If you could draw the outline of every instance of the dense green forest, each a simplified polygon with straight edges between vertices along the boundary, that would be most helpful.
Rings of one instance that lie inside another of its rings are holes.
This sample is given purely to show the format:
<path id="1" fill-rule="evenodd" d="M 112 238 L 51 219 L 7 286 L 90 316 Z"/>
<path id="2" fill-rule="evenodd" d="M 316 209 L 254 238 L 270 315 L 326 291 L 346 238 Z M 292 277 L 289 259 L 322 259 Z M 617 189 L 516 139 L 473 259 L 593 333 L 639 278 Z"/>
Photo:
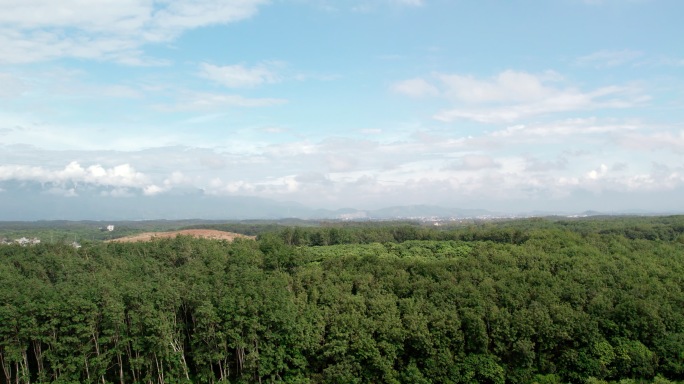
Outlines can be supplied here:
<path id="1" fill-rule="evenodd" d="M 79 249 L 58 242 L 25 247 L 17 245 L 0 246 L 0 383 L 75 382 L 98 383 L 522 383 L 680 382 L 684 380 L 684 217 L 604 218 L 577 220 L 529 219 L 446 228 L 380 223 L 249 228 L 260 236 L 256 240 L 218 241 L 180 237 L 143 243 L 117 243 L 87 242 Z"/>

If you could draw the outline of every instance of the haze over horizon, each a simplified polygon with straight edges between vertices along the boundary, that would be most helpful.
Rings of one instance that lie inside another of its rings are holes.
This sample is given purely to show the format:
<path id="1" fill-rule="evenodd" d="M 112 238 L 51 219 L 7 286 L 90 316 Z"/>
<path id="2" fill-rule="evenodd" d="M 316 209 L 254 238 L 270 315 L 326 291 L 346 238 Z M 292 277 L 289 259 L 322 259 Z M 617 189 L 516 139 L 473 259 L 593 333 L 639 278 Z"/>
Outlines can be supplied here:
<path id="1" fill-rule="evenodd" d="M 358 0 L 87 0 L 0 0 L 0 211 L 38 216 L 59 205 L 76 211 L 129 204 L 132 209 L 184 199 L 190 207 L 203 197 L 215 199 L 245 196 L 296 202 L 312 208 L 374 208 L 425 204 L 508 212 L 535 211 L 613 211 L 684 212 L 684 44 L 683 2 L 676 0 L 554 0 L 550 1 Z"/>

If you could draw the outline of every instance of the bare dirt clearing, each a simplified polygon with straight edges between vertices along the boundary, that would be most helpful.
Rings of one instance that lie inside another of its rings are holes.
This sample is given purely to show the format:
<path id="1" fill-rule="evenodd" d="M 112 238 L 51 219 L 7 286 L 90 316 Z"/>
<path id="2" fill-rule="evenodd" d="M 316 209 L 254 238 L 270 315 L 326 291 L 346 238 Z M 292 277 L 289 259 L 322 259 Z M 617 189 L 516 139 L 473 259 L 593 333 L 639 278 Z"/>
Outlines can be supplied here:
<path id="1" fill-rule="evenodd" d="M 255 236 L 249 236 L 235 233 L 216 230 L 204 229 L 190 229 L 186 230 L 182 230 L 165 232 L 147 232 L 135 235 L 109 240 L 105 242 L 129 242 L 150 241 L 154 239 L 167 238 L 173 238 L 179 235 L 218 240 L 223 240 L 232 241 L 237 238 L 242 238 L 255 239 Z"/>

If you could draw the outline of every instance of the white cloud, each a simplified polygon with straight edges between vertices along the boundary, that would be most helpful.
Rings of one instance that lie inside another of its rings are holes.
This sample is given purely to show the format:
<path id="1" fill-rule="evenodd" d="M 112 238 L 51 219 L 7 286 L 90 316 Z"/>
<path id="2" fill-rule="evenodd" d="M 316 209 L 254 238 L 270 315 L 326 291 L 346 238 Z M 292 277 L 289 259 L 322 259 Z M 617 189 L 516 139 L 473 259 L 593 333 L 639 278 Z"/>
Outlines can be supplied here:
<path id="1" fill-rule="evenodd" d="M 68 189 L 74 181 L 77 191 L 86 184 L 102 185 L 121 195 L 146 193 L 150 195 L 200 189 L 216 194 L 243 194 L 292 199 L 309 202 L 324 196 L 353 202 L 372 198 L 382 203 L 381 193 L 386 192 L 399 198 L 410 190 L 424 192 L 426 196 L 432 196 L 430 189 L 416 185 L 422 182 L 455 195 L 486 196 L 488 188 L 498 189 L 502 199 L 534 193 L 561 196 L 575 189 L 589 188 L 593 191 L 626 189 L 646 184 L 644 176 L 650 174 L 640 166 L 641 159 L 630 157 L 633 151 L 622 142 L 633 135 L 653 135 L 654 128 L 639 122 L 597 118 L 560 120 L 556 122 L 518 125 L 468 138 L 452 132 L 438 131 L 422 131 L 400 137 L 367 139 L 338 137 L 315 141 L 283 136 L 280 143 L 253 143 L 247 148 L 238 141 L 234 144 L 215 143 L 205 148 L 180 147 L 158 148 L 132 152 L 46 151 L 38 150 L 34 157 L 27 157 L 31 150 L 0 147 L 0 163 L 16 162 L 20 150 L 24 164 L 41 164 L 38 169 L 60 175 L 27 177 L 23 180 L 47 180 Z M 649 158 L 665 163 L 671 160 L 680 161 L 671 152 L 655 151 Z M 78 158 L 79 162 L 66 167 L 67 161 L 48 167 L 43 159 L 55 159 L 59 157 Z M 661 178 L 648 185 L 654 189 L 677 182 Z M 136 174 L 146 176 L 135 180 L 112 176 Z M 30 166 L 22 166 L 21 174 L 36 174 Z M 597 164 L 609 165 L 608 173 L 602 174 Z M 114 172 L 119 164 L 136 164 L 135 169 L 123 167 Z M 659 140 L 663 143 L 678 136 L 674 133 Z M 211 180 L 217 177 L 224 180 L 214 186 Z M 359 180 L 375 181 L 354 187 Z M 596 171 L 596 178 L 589 177 L 591 171 Z M 611 165 L 624 162 L 620 168 Z M 628 186 L 625 180 L 635 178 Z M 80 166 L 85 163 L 102 165 Z M 647 145 L 644 149 L 658 149 Z"/>
<path id="2" fill-rule="evenodd" d="M 388 0 L 392 3 L 397 5 L 412 6 L 421 6 L 425 4 L 424 0 Z"/>
<path id="3" fill-rule="evenodd" d="M 396 83 L 392 86 L 392 90 L 397 93 L 406 95 L 412 97 L 437 96 L 439 92 L 438 88 L 431 84 L 427 81 L 421 78 L 415 78 L 402 81 Z"/>
<path id="4" fill-rule="evenodd" d="M 458 160 L 450 165 L 449 169 L 456 170 L 468 170 L 466 171 L 480 170 L 496 168 L 500 168 L 502 166 L 497 162 L 491 156 L 479 154 L 469 154 L 467 155 L 461 156 Z"/>
<path id="5" fill-rule="evenodd" d="M 288 100 L 275 98 L 250 98 L 239 95 L 204 92 L 187 92 L 181 96 L 178 102 L 174 104 L 159 104 L 154 107 L 163 111 L 195 111 L 218 110 L 228 107 L 263 107 L 284 104 Z"/>
<path id="6" fill-rule="evenodd" d="M 273 63 L 264 63 L 251 67 L 247 67 L 240 65 L 217 66 L 211 64 L 203 63 L 200 67 L 200 76 L 211 80 L 230 88 L 237 88 L 252 87 L 263 84 L 280 82 L 280 77 L 275 73 L 274 69 L 277 65 Z"/>
<path id="7" fill-rule="evenodd" d="M 124 197 L 134 197 L 135 195 L 130 189 L 126 188 L 114 188 L 110 190 L 101 191 L 100 194 L 103 196 L 108 196 L 117 198 Z"/>
<path id="8" fill-rule="evenodd" d="M 507 102 L 513 102 L 534 101 L 543 99 L 557 93 L 555 89 L 544 84 L 545 81 L 556 79 L 557 75 L 550 73 L 539 75 L 509 70 L 505 70 L 490 80 L 479 80 L 471 76 L 467 76 L 448 74 L 440 74 L 436 77 L 441 81 L 446 96 L 461 102 L 472 103 Z"/>
<path id="9" fill-rule="evenodd" d="M 140 49 L 144 44 L 169 41 L 187 30 L 205 26 L 235 22 L 253 16 L 267 0 L 239 0 L 233 1 L 211 0 L 67 0 L 60 1 L 42 0 L 0 0 L 0 26 L 0 44 L 3 48 L 0 52 L 0 62 L 23 63 L 50 60 L 65 57 L 112 60 L 127 64 L 147 64 L 155 61 L 142 57 Z"/>
<path id="10" fill-rule="evenodd" d="M 298 191 L 300 183 L 296 180 L 298 176 L 288 175 L 274 178 L 258 180 L 258 181 L 241 180 L 224 181 L 219 178 L 212 179 L 205 189 L 206 193 L 213 195 L 259 195 L 267 197 L 272 197 L 286 194 L 290 194 Z"/>
<path id="11" fill-rule="evenodd" d="M 64 0 L 57 2 L 47 0 L 1 0 L 0 5 L 4 10 L 0 15 L 0 23 L 22 29 L 57 27 L 68 27 L 88 30 L 133 31 L 140 29 L 149 21 L 153 2 L 140 0 Z"/>
<path id="12" fill-rule="evenodd" d="M 613 133 L 619 133 L 623 134 L 638 130 L 642 125 L 636 121 L 621 121 L 592 118 L 574 118 L 572 119 L 566 119 L 548 123 L 538 124 L 520 124 L 507 127 L 501 130 L 491 132 L 488 136 L 494 138 L 504 138 L 508 140 L 526 140 L 533 139 L 537 140 L 557 137 L 566 140 L 569 135 L 577 138 L 588 135 L 601 135 Z"/>
<path id="13" fill-rule="evenodd" d="M 143 94 L 138 90 L 130 86 L 120 85 L 111 85 L 107 86 L 101 87 L 100 86 L 98 94 L 102 97 L 115 98 L 122 98 L 137 99 L 142 98 Z"/>
<path id="14" fill-rule="evenodd" d="M 361 129 L 359 132 L 364 135 L 379 135 L 383 133 L 383 130 L 379 128 L 368 128 L 364 129 Z"/>
<path id="15" fill-rule="evenodd" d="M 637 90 L 631 87 L 623 87 L 611 86 L 599 88 L 586 93 L 576 89 L 552 89 L 534 86 L 530 88 L 522 87 L 519 93 L 514 92 L 515 88 L 508 88 L 497 97 L 496 92 L 489 95 L 496 98 L 492 101 L 511 101 L 502 105 L 480 105 L 468 108 L 456 108 L 441 111 L 434 115 L 435 119 L 446 122 L 450 122 L 460 118 L 485 123 L 515 122 L 535 116 L 572 111 L 606 109 L 627 108 L 639 105 L 649 100 L 648 96 L 639 94 Z M 485 97 L 486 92 L 478 97 Z M 497 93 L 503 90 L 498 88 Z"/>
<path id="16" fill-rule="evenodd" d="M 565 156 L 561 156 L 554 160 L 547 160 L 539 159 L 535 157 L 531 156 L 525 156 L 525 172 L 538 172 L 561 171 L 567 169 L 568 165 L 568 160 Z"/>
<path id="17" fill-rule="evenodd" d="M 605 164 L 601 164 L 597 169 L 592 170 L 587 173 L 587 177 L 591 180 L 596 180 L 604 176 L 608 172 L 608 168 Z"/>
<path id="18" fill-rule="evenodd" d="M 331 181 L 325 174 L 317 172 L 307 172 L 309 173 L 304 173 L 296 176 L 295 179 L 298 183 L 307 184 L 313 184 L 328 185 L 332 184 Z"/>
<path id="19" fill-rule="evenodd" d="M 16 98 L 22 95 L 28 88 L 23 80 L 11 74 L 7 73 L 0 73 L 0 99 L 11 99 Z"/>
<path id="20" fill-rule="evenodd" d="M 527 201 L 530 207 L 538 199 L 564 199 L 579 191 L 588 191 L 593 194 L 638 191 L 661 191 L 684 186 L 684 169 L 680 167 L 645 169 L 640 158 L 625 155 L 630 150 L 606 146 L 606 134 L 619 138 L 648 130 L 642 127 L 636 129 L 626 128 L 620 122 L 587 119 L 561 121 L 557 124 L 521 126 L 502 135 L 487 134 L 462 140 L 432 132 L 432 138 L 425 140 L 418 135 L 385 142 L 344 138 L 258 145 L 246 151 L 238 146 L 219 149 L 160 148 L 128 153 L 104 153 L 72 152 L 70 156 L 89 160 L 70 163 L 66 166 L 0 166 L 0 183 L 11 180 L 43 183 L 45 190 L 68 195 L 70 189 L 82 196 L 87 188 L 109 196 L 155 196 L 160 194 L 202 190 L 211 195 L 246 195 L 301 201 L 308 205 L 333 206 L 388 205 L 411 201 L 441 204 L 456 201 L 465 204 L 487 201 L 500 204 L 517 199 Z M 674 154 L 667 156 L 659 152 L 651 158 L 661 164 L 672 164 L 680 159 Z M 25 158 L 26 163 L 42 164 L 40 159 L 57 157 L 56 152 L 44 152 L 33 159 Z M 125 164 L 104 165 L 93 158 L 131 159 Z M 584 141 L 584 137 L 597 139 L 597 146 Z M 569 151 L 568 141 L 578 151 Z M 6 149 L 0 147 L 0 162 Z M 534 158 L 526 154 L 534 147 Z M 12 183 L 1 183 L 0 187 L 7 188 Z M 573 126 L 579 131 L 573 136 Z"/>
<path id="21" fill-rule="evenodd" d="M 156 0 L 155 5 L 165 4 L 156 9 L 153 16 L 151 32 L 160 34 L 161 39 L 167 39 L 184 30 L 210 25 L 225 24 L 242 20 L 252 16 L 258 11 L 258 6 L 267 3 L 267 0 L 236 0 L 232 1 L 218 0 L 162 1 Z"/>
<path id="22" fill-rule="evenodd" d="M 54 187 L 50 188 L 46 191 L 47 193 L 59 196 L 66 197 L 78 197 L 78 194 L 75 188 L 67 188 Z"/>
<path id="23" fill-rule="evenodd" d="M 590 66 L 598 68 L 610 68 L 626 64 L 632 62 L 643 55 L 641 51 L 625 50 L 614 51 L 612 50 L 602 50 L 576 59 L 576 64 L 584 66 Z"/>
<path id="24" fill-rule="evenodd" d="M 156 185 L 148 185 L 143 188 L 143 194 L 147 196 L 152 196 L 157 195 L 165 191 L 166 190 Z"/>
<path id="25" fill-rule="evenodd" d="M 357 162 L 353 157 L 343 154 L 329 154 L 326 158 L 326 163 L 330 172 L 346 172 L 355 169 Z"/>
<path id="26" fill-rule="evenodd" d="M 652 0 L 579 0 L 582 2 L 589 5 L 596 6 L 600 6 L 608 4 L 613 4 L 622 5 L 632 3 L 643 3 L 651 1 Z"/>
<path id="27" fill-rule="evenodd" d="M 583 91 L 573 86 L 563 86 L 563 78 L 557 73 L 550 71 L 540 74 L 506 70 L 489 79 L 478 79 L 472 76 L 453 74 L 433 74 L 430 79 L 414 78 L 396 83 L 393 88 L 396 92 L 415 97 L 431 95 L 440 95 L 455 106 L 433 114 L 434 119 L 445 122 L 451 122 L 462 119 L 485 123 L 517 122 L 534 116 L 582 110 L 627 108 L 642 104 L 651 99 L 635 86 L 607 86 L 588 91 Z"/>
<path id="28" fill-rule="evenodd" d="M 655 151 L 668 150 L 677 153 L 684 153 L 684 129 L 678 132 L 662 131 L 647 134 L 635 132 L 631 134 L 620 137 L 618 141 L 620 145 L 632 150 L 651 151 Z"/>
<path id="29" fill-rule="evenodd" d="M 353 12 L 366 13 L 372 12 L 387 7 L 419 7 L 425 5 L 426 0 L 350 0 L 346 1 L 332 0 L 299 0 L 300 2 L 304 2 L 310 4 L 323 11 L 328 12 L 339 12 L 343 10 L 349 10 Z"/>
<path id="30" fill-rule="evenodd" d="M 163 183 L 166 188 L 170 188 L 176 186 L 189 184 L 193 181 L 181 172 L 175 170 L 169 177 L 165 179 Z"/>
<path id="31" fill-rule="evenodd" d="M 128 164 L 122 164 L 110 168 L 106 168 L 98 164 L 92 165 L 85 168 L 75 161 L 67 165 L 62 169 L 49 169 L 38 166 L 14 165 L 0 165 L 0 181 L 26 181 L 42 183 L 50 183 L 59 185 L 72 184 L 86 184 L 99 186 L 116 187 L 142 188 L 148 185 L 149 181 L 149 177 L 142 173 L 136 171 L 133 167 Z"/>
<path id="32" fill-rule="evenodd" d="M 664 56 L 662 56 L 653 60 L 654 65 L 665 66 L 680 67 L 684 67 L 684 58 L 680 58 Z"/>

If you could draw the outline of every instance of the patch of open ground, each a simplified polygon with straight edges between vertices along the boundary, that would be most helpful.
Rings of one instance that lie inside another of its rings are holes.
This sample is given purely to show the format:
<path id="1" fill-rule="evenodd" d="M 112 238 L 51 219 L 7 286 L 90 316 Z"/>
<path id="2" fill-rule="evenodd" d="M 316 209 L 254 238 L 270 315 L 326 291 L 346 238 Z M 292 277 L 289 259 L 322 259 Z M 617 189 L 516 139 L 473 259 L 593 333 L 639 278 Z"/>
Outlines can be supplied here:
<path id="1" fill-rule="evenodd" d="M 117 239 L 107 240 L 107 242 L 129 242 L 150 241 L 154 239 L 165 238 L 173 238 L 179 235 L 190 236 L 198 238 L 204 238 L 208 239 L 232 241 L 237 238 L 244 238 L 255 239 L 255 236 L 249 236 L 235 233 L 216 230 L 204 229 L 190 229 L 186 230 L 182 230 L 165 232 L 146 232 L 135 235 L 118 238 Z"/>

